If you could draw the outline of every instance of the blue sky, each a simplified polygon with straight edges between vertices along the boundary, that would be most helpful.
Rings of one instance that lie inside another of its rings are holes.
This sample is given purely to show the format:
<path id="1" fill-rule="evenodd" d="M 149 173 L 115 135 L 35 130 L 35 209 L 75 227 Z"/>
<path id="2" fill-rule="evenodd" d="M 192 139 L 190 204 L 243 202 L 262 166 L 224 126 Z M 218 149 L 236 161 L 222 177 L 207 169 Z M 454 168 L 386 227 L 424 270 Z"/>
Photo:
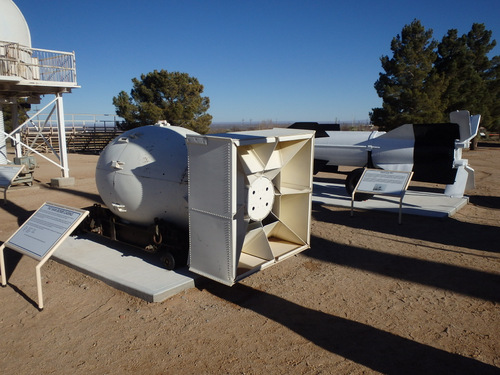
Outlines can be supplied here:
<path id="1" fill-rule="evenodd" d="M 474 22 L 484 23 L 500 44 L 500 0 L 465 1 L 461 0 L 377 1 L 370 0 L 346 1 L 271 1 L 117 0 L 14 0 L 26 19 L 31 32 L 32 47 L 76 53 L 78 83 L 81 87 L 64 96 L 65 113 L 114 114 L 113 97 L 123 90 L 129 93 L 132 86 L 131 79 L 154 70 L 180 71 L 196 77 L 205 88 L 204 93 L 211 101 L 210 113 L 214 122 L 307 121 L 367 121 L 370 110 L 382 104 L 373 86 L 381 71 L 380 58 L 383 54 L 391 56 L 390 41 L 415 19 L 420 20 L 426 29 L 433 29 L 435 39 L 440 40 L 449 29 L 456 28 L 460 35 L 468 32 Z M 500 54 L 498 45 L 493 51 L 494 56 Z"/>

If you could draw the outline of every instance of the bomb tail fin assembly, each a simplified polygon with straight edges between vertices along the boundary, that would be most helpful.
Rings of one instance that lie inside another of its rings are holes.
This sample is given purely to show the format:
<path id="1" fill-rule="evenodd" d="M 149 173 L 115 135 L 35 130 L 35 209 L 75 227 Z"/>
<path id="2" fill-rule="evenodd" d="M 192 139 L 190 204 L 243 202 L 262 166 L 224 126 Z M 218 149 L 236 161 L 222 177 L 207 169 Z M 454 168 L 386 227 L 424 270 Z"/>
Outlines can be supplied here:
<path id="1" fill-rule="evenodd" d="M 413 180 L 417 181 L 437 183 L 446 185 L 444 194 L 451 197 L 462 197 L 466 189 L 474 188 L 474 170 L 468 165 L 468 161 L 462 158 L 462 149 L 470 147 L 470 141 L 477 135 L 480 119 L 480 115 L 471 116 L 468 111 L 457 111 L 450 113 L 450 123 L 418 124 L 405 124 L 388 132 L 370 131 L 342 131 L 329 125 L 325 128 L 322 124 L 317 124 L 316 133 L 314 163 L 314 172 L 336 172 L 339 166 L 360 167 L 353 170 L 346 178 L 346 188 L 350 196 L 360 174 L 360 168 L 377 168 L 386 170 L 414 172 Z M 290 127 L 297 128 L 315 129 L 311 123 L 295 123 Z"/>

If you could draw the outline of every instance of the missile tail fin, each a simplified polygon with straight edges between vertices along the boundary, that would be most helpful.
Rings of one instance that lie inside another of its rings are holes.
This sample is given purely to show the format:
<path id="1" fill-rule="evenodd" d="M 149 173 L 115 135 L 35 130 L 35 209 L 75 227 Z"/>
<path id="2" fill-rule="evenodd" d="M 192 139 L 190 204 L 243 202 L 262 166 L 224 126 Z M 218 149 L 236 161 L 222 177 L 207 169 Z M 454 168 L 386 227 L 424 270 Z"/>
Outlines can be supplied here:
<path id="1" fill-rule="evenodd" d="M 475 187 L 474 176 L 474 170 L 465 163 L 463 165 L 459 166 L 457 170 L 456 178 L 454 184 L 446 185 L 444 193 L 445 195 L 450 197 L 459 198 L 463 197 L 465 190 L 472 189 Z M 468 160 L 461 160 L 466 162 Z"/>
<path id="2" fill-rule="evenodd" d="M 467 142 L 476 136 L 478 131 L 481 115 L 470 116 L 469 111 L 461 110 L 461 111 L 450 112 L 450 122 L 455 123 L 459 125 L 460 133 L 459 142 Z"/>

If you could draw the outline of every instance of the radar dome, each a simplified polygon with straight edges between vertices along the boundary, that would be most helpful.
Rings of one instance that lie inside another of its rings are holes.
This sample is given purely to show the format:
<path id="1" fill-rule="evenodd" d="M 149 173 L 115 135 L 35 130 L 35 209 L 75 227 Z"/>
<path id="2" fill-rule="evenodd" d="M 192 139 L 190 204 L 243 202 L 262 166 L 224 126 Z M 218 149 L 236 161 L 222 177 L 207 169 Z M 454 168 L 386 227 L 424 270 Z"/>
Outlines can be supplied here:
<path id="1" fill-rule="evenodd" d="M 0 41 L 17 43 L 22 46 L 31 48 L 31 38 L 28 25 L 22 13 L 13 1 L 9 0 L 0 0 Z"/>

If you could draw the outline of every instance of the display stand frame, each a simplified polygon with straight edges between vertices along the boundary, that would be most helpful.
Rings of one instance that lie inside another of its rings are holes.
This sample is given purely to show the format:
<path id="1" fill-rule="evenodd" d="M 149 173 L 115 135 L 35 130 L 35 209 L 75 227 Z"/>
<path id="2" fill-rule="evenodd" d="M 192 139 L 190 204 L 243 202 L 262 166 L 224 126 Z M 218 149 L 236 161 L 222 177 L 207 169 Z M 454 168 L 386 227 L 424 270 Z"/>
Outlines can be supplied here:
<path id="1" fill-rule="evenodd" d="M 12 236 L 0 246 L 0 269 L 2 286 L 7 286 L 7 278 L 5 269 L 4 248 L 8 248 L 35 259 L 38 263 L 35 269 L 38 295 L 38 304 L 39 310 L 43 310 L 43 296 L 41 282 L 41 267 L 57 249 L 60 245 L 76 228 L 85 218 L 89 212 L 85 210 L 75 208 L 55 203 L 46 202 L 27 219 Z"/>
<path id="2" fill-rule="evenodd" d="M 383 195 L 399 197 L 399 210 L 398 223 L 402 224 L 402 203 L 404 196 L 413 176 L 413 172 L 384 170 L 365 168 L 356 186 L 351 195 L 351 217 L 353 214 L 355 193 L 363 193 L 377 195 Z"/>
<path id="3" fill-rule="evenodd" d="M 2 164 L 0 167 L 0 187 L 4 189 L 4 204 L 8 203 L 7 202 L 7 191 L 13 183 L 14 181 L 24 168 L 24 165 L 8 164 L 9 165 Z"/>

